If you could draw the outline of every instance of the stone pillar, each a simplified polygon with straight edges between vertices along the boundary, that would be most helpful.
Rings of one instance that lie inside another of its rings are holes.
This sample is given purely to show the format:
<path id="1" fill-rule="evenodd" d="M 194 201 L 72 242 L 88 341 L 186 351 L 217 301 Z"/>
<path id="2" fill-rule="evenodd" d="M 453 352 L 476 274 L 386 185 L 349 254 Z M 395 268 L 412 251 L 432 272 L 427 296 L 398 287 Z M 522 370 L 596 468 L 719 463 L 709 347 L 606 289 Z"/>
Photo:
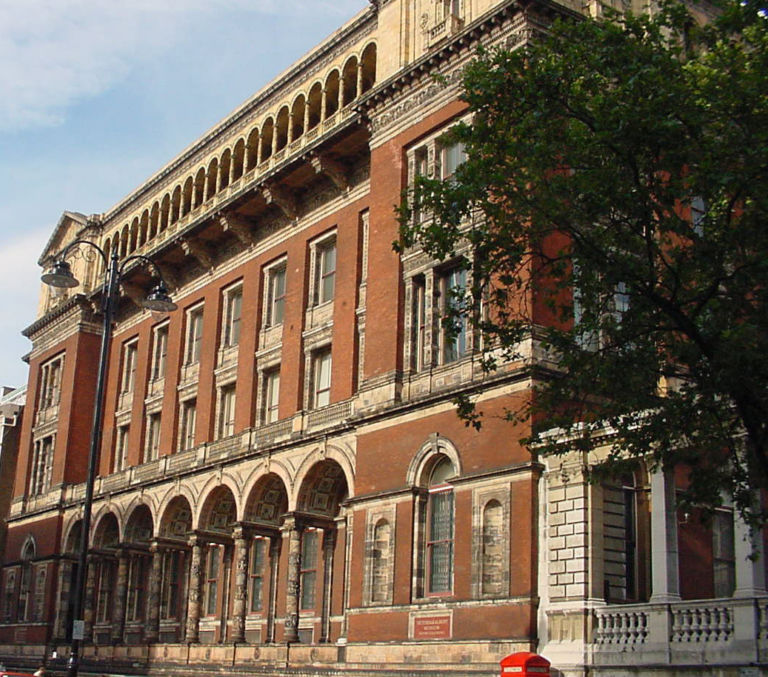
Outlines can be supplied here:
<path id="1" fill-rule="evenodd" d="M 357 71 L 356 73 L 357 77 L 357 81 L 356 85 L 357 87 L 356 96 L 359 97 L 362 95 L 363 77 L 363 69 L 362 60 L 359 60 L 357 66 Z"/>
<path id="2" fill-rule="evenodd" d="M 323 87 L 321 95 L 321 102 L 320 123 L 326 120 L 327 112 L 327 88 Z"/>
<path id="3" fill-rule="evenodd" d="M 117 577 L 112 620 L 112 632 L 111 637 L 113 645 L 122 643 L 125 624 L 128 575 L 128 567 L 130 555 L 124 551 L 119 551 L 117 555 Z"/>
<path id="4" fill-rule="evenodd" d="M 674 479 L 672 473 L 659 468 L 651 474 L 651 542 L 652 586 L 651 603 L 670 602 L 680 600 L 679 584 L 677 518 Z"/>
<path id="5" fill-rule="evenodd" d="M 270 580 L 269 595 L 267 617 L 267 625 L 265 643 L 272 644 L 275 640 L 275 621 L 279 575 L 279 560 L 282 540 L 279 534 L 271 536 L 269 552 L 270 566 Z"/>
<path id="6" fill-rule="evenodd" d="M 186 633 L 186 642 L 189 644 L 199 642 L 199 622 L 201 611 L 202 558 L 203 544 L 200 538 L 194 537 L 190 540 L 191 552 L 191 560 L 189 582 Z"/>
<path id="7" fill-rule="evenodd" d="M 309 130 L 309 118 L 310 110 L 309 101 L 308 97 L 305 101 L 304 115 L 303 122 L 303 134 L 306 134 Z"/>
<path id="8" fill-rule="evenodd" d="M 233 607 L 232 643 L 245 643 L 245 632 L 248 568 L 248 542 L 242 527 L 237 527 L 233 533 L 235 552 L 235 560 L 236 564 L 234 600 Z"/>
<path id="9" fill-rule="evenodd" d="M 295 518 L 289 517 L 284 522 L 283 529 L 288 535 L 288 566 L 287 575 L 285 635 L 285 643 L 298 642 L 298 629 L 301 553 L 301 526 Z"/>
<path id="10" fill-rule="evenodd" d="M 273 122 L 273 133 L 271 143 L 271 156 L 275 155 L 277 151 L 278 130 L 277 123 L 277 118 L 275 118 Z"/>
<path id="11" fill-rule="evenodd" d="M 294 115 L 292 111 L 290 111 L 288 117 L 287 137 L 286 144 L 289 147 L 293 140 L 293 131 Z"/>
<path id="12" fill-rule="evenodd" d="M 230 156 L 230 163 L 229 170 L 228 185 L 232 184 L 234 180 L 235 168 L 235 160 L 234 147 L 233 151 Z"/>
<path id="13" fill-rule="evenodd" d="M 330 641 L 330 624 L 332 593 L 332 579 L 334 559 L 334 551 L 336 539 L 336 533 L 334 529 L 329 528 L 324 531 L 323 548 L 323 592 L 321 616 L 321 626 L 320 643 L 326 643 Z"/>
<path id="14" fill-rule="evenodd" d="M 163 553 L 155 542 L 150 547 L 150 551 L 152 555 L 150 572 L 148 586 L 147 611 L 147 618 L 145 630 L 145 639 L 147 643 L 157 642 L 159 637 L 160 595 L 161 581 L 162 561 Z"/>
<path id="15" fill-rule="evenodd" d="M 738 511 L 734 507 L 734 542 L 735 564 L 735 584 L 734 597 L 754 597 L 766 594 L 765 560 L 763 540 L 760 533 L 751 530 Z"/>
<path id="16" fill-rule="evenodd" d="M 89 556 L 87 564 L 85 590 L 85 597 L 83 609 L 84 633 L 84 638 L 92 638 L 95 609 L 94 610 L 95 595 L 96 562 L 92 556 Z"/>

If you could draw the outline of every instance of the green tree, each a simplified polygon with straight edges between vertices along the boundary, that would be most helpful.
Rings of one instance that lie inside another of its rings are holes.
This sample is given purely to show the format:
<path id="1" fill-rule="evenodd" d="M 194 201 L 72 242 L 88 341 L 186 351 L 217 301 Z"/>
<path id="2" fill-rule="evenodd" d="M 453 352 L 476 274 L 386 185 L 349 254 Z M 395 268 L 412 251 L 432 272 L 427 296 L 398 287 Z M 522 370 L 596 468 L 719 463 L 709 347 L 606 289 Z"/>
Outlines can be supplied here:
<path id="1" fill-rule="evenodd" d="M 522 340 L 534 337 L 554 360 L 530 366 L 538 384 L 530 405 L 508 413 L 511 419 L 532 417 L 534 434 L 526 442 L 545 452 L 558 453 L 557 436 L 541 434 L 555 428 L 578 432 L 572 444 L 588 449 L 595 432 L 609 426 L 618 434 L 608 461 L 596 471 L 617 474 L 642 458 L 667 468 L 682 462 L 690 468 L 689 502 L 711 508 L 720 503 L 722 490 L 731 494 L 744 513 L 764 522 L 764 514 L 754 508 L 754 491 L 768 486 L 768 29 L 764 9 L 748 2 L 728 2 L 711 22 L 700 26 L 681 3 L 667 2 L 652 16 L 614 14 L 599 19 L 561 20 L 523 49 L 480 52 L 464 73 L 463 96 L 473 117 L 450 132 L 455 141 L 463 143 L 468 157 L 449 182 L 420 176 L 401 204 L 401 246 L 419 245 L 440 261 L 470 244 L 473 293 L 463 307 L 447 306 L 470 317 L 484 337 L 486 367 L 493 370 L 500 354 L 513 359 Z M 480 426 L 481 415 L 465 397 L 459 407 L 467 422 Z"/>

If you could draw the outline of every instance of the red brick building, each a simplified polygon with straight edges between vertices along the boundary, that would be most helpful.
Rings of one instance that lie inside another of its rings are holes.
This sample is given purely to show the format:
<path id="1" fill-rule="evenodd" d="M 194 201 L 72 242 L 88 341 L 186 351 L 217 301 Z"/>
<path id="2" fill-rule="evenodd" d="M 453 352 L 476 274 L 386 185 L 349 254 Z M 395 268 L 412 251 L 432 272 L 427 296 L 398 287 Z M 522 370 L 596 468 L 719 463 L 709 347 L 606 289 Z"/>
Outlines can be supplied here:
<path id="1" fill-rule="evenodd" d="M 501 658 L 516 651 L 551 649 L 575 675 L 583 673 L 595 598 L 605 603 L 603 574 L 589 579 L 590 557 L 604 562 L 603 547 L 572 544 L 569 582 L 548 564 L 549 552 L 565 552 L 550 518 L 552 506 L 566 500 L 561 469 L 533 458 L 501 414 L 533 387 L 523 364 L 507 363 L 491 376 L 480 368 L 475 337 L 467 326 L 448 332 L 441 318 L 452 292 L 467 283 L 460 259 L 434 261 L 418 250 L 394 253 L 398 230 L 394 207 L 417 171 L 448 177 L 462 154 L 444 135 L 465 112 L 457 94 L 460 72 L 478 44 L 519 45 L 565 7 L 494 0 L 384 0 L 374 3 L 111 209 L 97 216 L 65 211 L 40 261 L 44 266 L 77 237 L 124 258 L 137 254 L 153 259 L 169 283 L 179 310 L 157 317 L 135 303 L 151 281 L 146 268 L 128 266 L 112 342 L 86 583 L 84 669 L 107 670 L 240 669 L 397 674 L 419 670 L 492 675 Z M 25 331 L 34 343 L 2 583 L 0 651 L 9 664 L 67 655 L 71 620 L 71 592 L 82 529 L 82 509 L 99 342 L 98 299 L 103 269 L 100 259 L 81 255 L 71 261 L 82 286 L 62 298 L 43 288 L 39 318 Z M 627 602 L 628 576 L 647 602 L 651 567 L 627 565 L 628 531 L 616 536 L 621 557 L 611 580 Z M 472 389 L 487 417 L 481 433 L 456 418 L 452 398 Z M 648 520 L 638 552 L 649 557 L 652 528 Z M 642 478 L 636 492 L 644 497 L 650 479 Z"/>

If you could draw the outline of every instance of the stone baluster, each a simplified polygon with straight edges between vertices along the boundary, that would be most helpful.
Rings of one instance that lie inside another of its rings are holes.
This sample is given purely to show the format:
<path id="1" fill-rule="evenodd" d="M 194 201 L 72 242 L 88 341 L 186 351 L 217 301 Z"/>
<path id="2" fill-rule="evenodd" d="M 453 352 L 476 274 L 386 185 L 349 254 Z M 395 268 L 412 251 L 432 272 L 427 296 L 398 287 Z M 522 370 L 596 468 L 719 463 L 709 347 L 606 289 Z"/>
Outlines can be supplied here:
<path id="1" fill-rule="evenodd" d="M 125 624 L 129 558 L 133 557 L 121 549 L 117 555 L 117 577 L 112 619 L 112 626 L 111 639 L 114 644 L 122 643 Z"/>
<path id="2" fill-rule="evenodd" d="M 186 642 L 190 644 L 199 642 L 199 623 L 201 612 L 202 565 L 203 543 L 198 537 L 194 537 L 190 539 L 191 553 L 191 560 L 189 582 L 187 613 Z"/>
<path id="3" fill-rule="evenodd" d="M 245 643 L 245 627 L 247 604 L 247 580 L 249 547 L 242 527 L 236 527 L 233 533 L 235 552 L 235 586 L 233 608 L 232 643 Z"/>
<path id="4" fill-rule="evenodd" d="M 148 643 L 158 642 L 159 636 L 160 597 L 162 562 L 163 554 L 156 542 L 150 545 L 151 559 L 151 566 L 148 585 L 147 612 L 147 621 L 145 631 L 145 641 Z"/>

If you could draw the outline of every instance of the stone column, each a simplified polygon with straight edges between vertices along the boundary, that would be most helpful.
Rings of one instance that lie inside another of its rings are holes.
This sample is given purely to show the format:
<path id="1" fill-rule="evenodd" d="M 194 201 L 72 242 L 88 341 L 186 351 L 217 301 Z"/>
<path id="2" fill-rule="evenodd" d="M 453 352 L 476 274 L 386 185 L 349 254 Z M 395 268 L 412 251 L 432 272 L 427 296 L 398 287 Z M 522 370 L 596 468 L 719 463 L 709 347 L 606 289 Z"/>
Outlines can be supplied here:
<path id="1" fill-rule="evenodd" d="M 279 560 L 282 540 L 279 534 L 271 536 L 270 541 L 269 555 L 270 563 L 270 581 L 268 605 L 267 618 L 267 625 L 265 643 L 272 644 L 275 640 L 275 621 L 279 575 Z"/>
<path id="2" fill-rule="evenodd" d="M 303 120 L 303 134 L 306 134 L 309 130 L 309 115 L 310 113 L 309 98 L 306 98 L 305 103 L 304 115 Z"/>
<path id="3" fill-rule="evenodd" d="M 734 543 L 735 565 L 735 588 L 733 596 L 738 598 L 766 595 L 765 558 L 763 540 L 760 533 L 751 530 L 736 508 L 734 508 Z"/>
<path id="4" fill-rule="evenodd" d="M 186 634 L 186 642 L 189 644 L 199 642 L 199 622 L 201 611 L 201 595 L 202 573 L 201 571 L 203 544 L 200 538 L 194 537 L 190 539 L 191 553 L 191 559 L 188 596 Z"/>
<path id="5" fill-rule="evenodd" d="M 85 590 L 85 597 L 83 609 L 84 633 L 84 638 L 92 638 L 95 609 L 94 610 L 95 595 L 96 560 L 90 555 L 87 562 Z"/>
<path id="6" fill-rule="evenodd" d="M 327 112 L 327 89 L 323 86 L 321 96 L 321 102 L 320 123 L 326 120 Z"/>
<path id="7" fill-rule="evenodd" d="M 235 552 L 236 571 L 235 576 L 235 586 L 233 608 L 232 643 L 245 643 L 245 625 L 247 605 L 246 603 L 247 597 L 248 551 L 248 542 L 242 527 L 237 527 L 233 533 Z"/>
<path id="8" fill-rule="evenodd" d="M 336 539 L 336 533 L 334 529 L 329 528 L 324 531 L 323 548 L 323 592 L 321 616 L 321 626 L 320 643 L 326 643 L 330 641 L 330 624 L 332 593 L 332 581 L 334 558 L 334 551 Z"/>
<path id="9" fill-rule="evenodd" d="M 286 146 L 290 146 L 293 141 L 293 131 L 294 115 L 292 111 L 290 111 L 288 117 L 287 138 L 286 142 Z"/>
<path id="10" fill-rule="evenodd" d="M 117 555 L 117 577 L 112 620 L 112 632 L 111 637 L 113 645 L 122 643 L 125 624 L 129 558 L 133 556 L 121 550 Z"/>
<path id="11" fill-rule="evenodd" d="M 357 89 L 356 96 L 359 97 L 362 95 L 363 79 L 363 67 L 362 60 L 359 60 L 357 67 Z"/>
<path id="12" fill-rule="evenodd" d="M 286 602 L 285 643 L 298 642 L 298 629 L 301 553 L 301 526 L 292 516 L 284 521 L 283 529 L 288 535 L 288 560 Z"/>
<path id="13" fill-rule="evenodd" d="M 151 564 L 148 586 L 147 611 L 147 617 L 145 631 L 145 639 L 147 643 L 157 642 L 159 637 L 160 595 L 161 581 L 162 561 L 163 553 L 159 548 L 157 543 L 153 543 L 150 547 L 150 551 L 152 555 Z"/>
<path id="14" fill-rule="evenodd" d="M 671 472 L 658 469 L 651 474 L 651 542 L 652 586 L 651 603 L 680 601 L 679 580 L 677 518 L 674 478 Z"/>

